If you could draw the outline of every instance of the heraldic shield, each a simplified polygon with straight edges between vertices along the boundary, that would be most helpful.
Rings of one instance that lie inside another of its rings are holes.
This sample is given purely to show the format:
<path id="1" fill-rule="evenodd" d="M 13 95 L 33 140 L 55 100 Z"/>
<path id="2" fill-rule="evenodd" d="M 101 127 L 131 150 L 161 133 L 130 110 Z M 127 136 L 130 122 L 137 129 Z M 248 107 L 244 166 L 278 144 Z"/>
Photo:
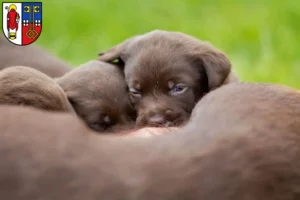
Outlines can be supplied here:
<path id="1" fill-rule="evenodd" d="M 28 45 L 36 41 L 39 37 L 41 33 L 42 29 L 42 2 L 31 2 L 15 3 L 11 3 L 3 2 L 2 5 L 3 20 L 2 23 L 3 32 L 7 39 L 14 44 L 22 46 Z"/>

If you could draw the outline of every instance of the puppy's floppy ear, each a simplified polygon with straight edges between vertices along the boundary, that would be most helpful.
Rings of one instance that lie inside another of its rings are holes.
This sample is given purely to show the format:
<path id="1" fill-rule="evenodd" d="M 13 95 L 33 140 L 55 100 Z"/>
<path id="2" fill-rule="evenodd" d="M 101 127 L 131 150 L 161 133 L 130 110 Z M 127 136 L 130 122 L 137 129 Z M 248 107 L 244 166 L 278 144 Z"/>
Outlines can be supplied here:
<path id="1" fill-rule="evenodd" d="M 226 55 L 222 52 L 213 47 L 211 44 L 205 42 L 201 42 L 202 44 L 198 46 L 192 54 L 193 54 L 193 60 L 195 60 L 197 64 L 204 68 L 208 79 L 208 87 L 209 91 L 221 86 L 221 85 L 225 84 L 226 79 L 227 80 L 231 73 L 231 64 L 229 60 Z"/>
<path id="2" fill-rule="evenodd" d="M 120 44 L 119 44 L 104 52 L 102 52 L 98 53 L 98 60 L 105 62 L 117 64 L 121 61 L 121 57 L 120 59 L 121 54 L 124 44 L 122 43 Z"/>
<path id="3" fill-rule="evenodd" d="M 135 41 L 137 41 L 135 40 L 141 36 L 139 35 L 132 37 L 113 47 L 106 51 L 98 53 L 98 60 L 101 61 L 115 64 L 123 67 L 126 61 L 127 51 L 130 47 L 129 47 L 132 42 Z"/>

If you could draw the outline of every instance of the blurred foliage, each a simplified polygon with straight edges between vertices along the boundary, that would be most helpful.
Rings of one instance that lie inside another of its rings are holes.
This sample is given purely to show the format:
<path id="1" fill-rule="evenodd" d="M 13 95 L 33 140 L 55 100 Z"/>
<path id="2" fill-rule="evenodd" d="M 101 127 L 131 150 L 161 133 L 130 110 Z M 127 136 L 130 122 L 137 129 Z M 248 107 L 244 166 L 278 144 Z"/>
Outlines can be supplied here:
<path id="1" fill-rule="evenodd" d="M 106 49 L 136 34 L 141 34 L 156 29 L 175 31 L 180 31 L 210 42 L 229 56 L 235 70 L 243 81 L 269 82 L 280 83 L 300 88 L 300 0 L 294 0 L 279 1 L 273 0 L 184 0 L 152 0 L 144 1 L 124 0 L 86 0 L 82 1 L 64 0 L 48 0 L 43 2 L 43 28 L 42 33 L 37 43 L 43 45 L 56 55 L 61 57 L 74 65 L 78 65 L 96 57 L 98 52 Z"/>

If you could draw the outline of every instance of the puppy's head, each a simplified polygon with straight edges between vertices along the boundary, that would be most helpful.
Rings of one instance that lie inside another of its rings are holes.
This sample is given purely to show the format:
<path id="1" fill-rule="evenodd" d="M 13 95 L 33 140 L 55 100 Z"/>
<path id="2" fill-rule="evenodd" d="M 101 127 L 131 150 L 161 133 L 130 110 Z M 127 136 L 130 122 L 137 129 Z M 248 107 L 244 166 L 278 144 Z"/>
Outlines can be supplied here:
<path id="1" fill-rule="evenodd" d="M 60 86 L 52 79 L 46 75 L 32 68 L 28 67 L 19 66 L 15 66 L 4 69 L 0 71 L 0 104 L 5 104 L 22 105 L 35 107 L 41 109 L 52 111 L 68 111 L 73 112 L 72 108 L 69 103 L 64 92 Z"/>
<path id="2" fill-rule="evenodd" d="M 131 38 L 105 52 L 99 54 L 99 60 L 107 62 L 115 62 L 124 68 L 125 76 L 130 92 L 130 97 L 138 111 L 137 125 L 164 126 L 176 126 L 181 124 L 187 120 L 196 102 L 206 93 L 231 81 L 236 81 L 231 73 L 231 64 L 225 54 L 218 50 L 208 43 L 200 41 L 190 36 L 177 32 L 160 31 L 156 30 L 149 33 Z"/>
<path id="3" fill-rule="evenodd" d="M 56 79 L 58 84 L 62 87 L 75 111 L 86 123 L 91 128 L 99 132 L 112 132 L 130 127 L 134 122 L 136 115 L 128 96 L 128 92 L 123 73 L 119 68 L 113 65 L 95 60 L 96 61 L 90 61 L 82 65 L 61 77 L 61 78 Z"/>

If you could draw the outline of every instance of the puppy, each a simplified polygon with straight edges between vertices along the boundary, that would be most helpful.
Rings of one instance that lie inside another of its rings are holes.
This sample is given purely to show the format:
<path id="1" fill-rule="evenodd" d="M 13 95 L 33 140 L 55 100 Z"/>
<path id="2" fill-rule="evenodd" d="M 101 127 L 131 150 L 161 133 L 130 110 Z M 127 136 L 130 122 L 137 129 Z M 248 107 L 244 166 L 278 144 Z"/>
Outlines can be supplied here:
<path id="1" fill-rule="evenodd" d="M 130 90 L 130 97 L 138 111 L 137 124 L 141 126 L 178 126 L 185 122 L 189 117 L 192 110 L 197 102 L 203 95 L 212 90 L 230 82 L 238 82 L 237 78 L 231 71 L 231 64 L 226 55 L 208 43 L 200 41 L 193 37 L 177 32 L 171 32 L 156 30 L 145 34 L 133 37 L 116 46 L 105 52 L 99 54 L 99 60 L 107 62 L 117 62 L 121 67 L 125 67 L 125 78 Z"/>
<path id="2" fill-rule="evenodd" d="M 1 62 L 0 65 L 0 69 L 2 69 L 13 66 L 28 66 L 33 68 L 41 72 L 42 72 L 51 77 L 59 77 L 71 70 L 71 66 L 60 59 L 52 55 L 44 49 L 36 45 L 20 46 L 15 45 L 11 43 L 2 35 L 0 38 L 0 58 Z"/>
<path id="3" fill-rule="evenodd" d="M 89 127 L 99 132 L 114 132 L 124 129 L 134 128 L 136 113 L 129 99 L 126 83 L 122 71 L 116 66 L 95 60 L 94 61 L 90 61 L 69 72 L 55 81 L 62 87 L 66 94 L 69 101 L 78 115 L 84 120 Z"/>
<path id="4" fill-rule="evenodd" d="M 70 105 L 64 92 L 60 86 L 56 82 L 46 75 L 32 68 L 21 66 L 16 66 L 4 69 L 0 71 L 0 104 L 8 104 L 19 105 L 32 106 L 37 108 L 46 110 L 51 111 L 63 111 L 74 112 L 71 105 Z"/>
<path id="5" fill-rule="evenodd" d="M 184 199 L 229 200 L 295 200 L 300 196 L 300 100 L 300 93 L 293 89 L 282 86 L 266 84 L 252 84 L 244 83 L 226 85 L 209 93 L 197 104 L 187 125 L 177 132 L 145 139 L 131 136 L 122 137 L 88 134 L 89 130 L 76 117 L 62 113 L 52 114 L 26 108 L 0 107 L 0 158 L 0 198 L 14 200 L 21 199 L 25 200 L 106 199 L 115 200 L 119 199 L 130 200 L 138 199 L 149 200 L 180 200 Z M 39 135 L 43 131 L 43 138 Z"/>

